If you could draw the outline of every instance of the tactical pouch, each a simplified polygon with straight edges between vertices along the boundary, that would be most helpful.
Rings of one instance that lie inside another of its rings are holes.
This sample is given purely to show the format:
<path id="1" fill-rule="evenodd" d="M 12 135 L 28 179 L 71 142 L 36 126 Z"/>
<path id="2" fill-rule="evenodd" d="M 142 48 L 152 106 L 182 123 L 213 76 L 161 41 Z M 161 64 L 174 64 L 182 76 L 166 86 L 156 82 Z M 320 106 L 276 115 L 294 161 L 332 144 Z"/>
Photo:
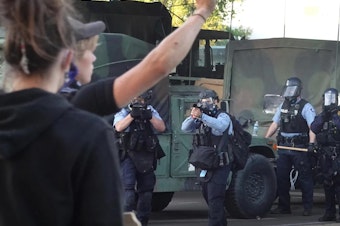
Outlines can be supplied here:
<path id="1" fill-rule="evenodd" d="M 116 143 L 119 150 L 119 156 L 121 161 L 123 161 L 125 159 L 128 148 L 129 143 L 130 139 L 130 133 L 120 132 L 122 133 L 115 132 L 116 136 Z"/>
<path id="2" fill-rule="evenodd" d="M 156 159 L 159 159 L 165 157 L 166 155 L 164 151 L 158 142 L 156 149 L 156 156 L 155 154 Z"/>
<path id="3" fill-rule="evenodd" d="M 220 157 L 214 147 L 206 146 L 194 146 L 194 147 L 189 153 L 189 157 L 188 162 L 194 166 L 201 169 L 206 170 L 218 168 L 220 160 Z"/>
<path id="4" fill-rule="evenodd" d="M 166 155 L 159 143 L 159 141 L 156 135 L 154 134 L 149 136 L 148 135 L 148 139 L 146 139 L 147 151 L 149 151 L 153 153 L 155 153 L 155 158 L 158 159 L 159 159 L 165 156 Z"/>
<path id="5" fill-rule="evenodd" d="M 145 140 L 142 133 L 137 132 L 132 132 L 131 134 L 130 141 L 128 147 L 129 150 L 136 151 L 140 151 L 145 149 Z"/>
<path id="6" fill-rule="evenodd" d="M 146 141 L 147 151 L 154 152 L 155 152 L 156 148 L 157 148 L 158 140 L 156 136 L 157 135 L 152 135 L 148 136 L 148 140 L 147 138 Z"/>
<path id="7" fill-rule="evenodd" d="M 128 149 L 130 150 L 134 150 L 138 141 L 138 134 L 136 133 L 132 133 L 130 137 L 130 140 L 128 145 Z"/>
<path id="8" fill-rule="evenodd" d="M 120 150 L 125 150 L 123 151 L 127 150 L 130 138 L 130 133 L 119 133 L 119 135 L 117 139 L 118 139 L 118 146 Z"/>
<path id="9" fill-rule="evenodd" d="M 193 141 L 193 145 L 198 146 L 208 146 L 212 143 L 210 141 L 209 143 L 208 136 L 205 134 L 195 134 L 194 137 Z"/>

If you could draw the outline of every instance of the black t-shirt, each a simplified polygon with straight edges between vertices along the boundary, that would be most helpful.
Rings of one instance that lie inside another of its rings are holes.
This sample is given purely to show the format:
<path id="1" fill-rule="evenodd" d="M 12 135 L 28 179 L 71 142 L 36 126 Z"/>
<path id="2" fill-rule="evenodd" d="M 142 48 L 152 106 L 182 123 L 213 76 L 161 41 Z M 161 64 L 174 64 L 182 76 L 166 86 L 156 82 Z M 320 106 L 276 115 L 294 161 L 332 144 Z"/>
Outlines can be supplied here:
<path id="1" fill-rule="evenodd" d="M 117 106 L 113 97 L 113 83 L 115 78 L 109 78 L 94 82 L 84 86 L 80 87 L 79 91 L 72 93 L 72 98 L 68 98 L 72 104 L 76 107 L 95 114 L 102 116 L 113 114 L 119 111 L 119 109 Z"/>

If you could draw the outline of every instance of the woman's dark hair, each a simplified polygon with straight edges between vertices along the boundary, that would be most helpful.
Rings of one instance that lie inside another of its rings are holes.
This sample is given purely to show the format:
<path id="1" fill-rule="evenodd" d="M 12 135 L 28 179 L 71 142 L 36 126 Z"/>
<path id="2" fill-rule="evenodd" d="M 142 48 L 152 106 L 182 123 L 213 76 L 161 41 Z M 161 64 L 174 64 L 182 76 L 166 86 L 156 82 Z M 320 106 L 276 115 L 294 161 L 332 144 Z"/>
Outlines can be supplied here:
<path id="1" fill-rule="evenodd" d="M 1 24 L 5 29 L 6 34 L 5 38 L 4 55 L 6 62 L 14 69 L 22 71 L 29 76 L 29 74 L 45 70 L 54 63 L 58 55 L 63 48 L 73 47 L 74 43 L 74 39 L 67 17 L 74 12 L 71 2 L 67 0 L 0 0 L 0 18 Z M 27 58 L 26 65 L 26 71 L 22 62 L 23 58 Z"/>

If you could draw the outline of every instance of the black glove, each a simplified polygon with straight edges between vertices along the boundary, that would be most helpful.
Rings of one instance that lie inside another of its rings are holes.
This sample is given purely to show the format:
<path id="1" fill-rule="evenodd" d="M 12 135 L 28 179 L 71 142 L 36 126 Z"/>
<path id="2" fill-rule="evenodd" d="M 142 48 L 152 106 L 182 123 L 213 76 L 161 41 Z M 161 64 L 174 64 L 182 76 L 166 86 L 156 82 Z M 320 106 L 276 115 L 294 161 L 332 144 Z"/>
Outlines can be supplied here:
<path id="1" fill-rule="evenodd" d="M 318 149 L 317 145 L 316 145 L 313 143 L 309 143 L 307 150 L 307 152 L 313 155 L 317 154 L 318 153 Z"/>
<path id="2" fill-rule="evenodd" d="M 322 111 L 320 114 L 321 117 L 323 121 L 328 121 L 330 118 L 330 112 L 328 111 Z"/>
<path id="3" fill-rule="evenodd" d="M 141 116 L 141 109 L 137 107 L 133 107 L 130 113 L 131 117 L 136 118 L 140 118 Z"/>
<path id="4" fill-rule="evenodd" d="M 141 111 L 141 117 L 140 115 L 141 119 L 147 120 L 150 120 L 152 117 L 152 113 L 150 109 L 146 109 L 146 110 Z"/>
<path id="5" fill-rule="evenodd" d="M 332 116 L 338 114 L 338 107 L 337 106 L 333 106 L 330 110 L 329 108 L 330 115 Z"/>

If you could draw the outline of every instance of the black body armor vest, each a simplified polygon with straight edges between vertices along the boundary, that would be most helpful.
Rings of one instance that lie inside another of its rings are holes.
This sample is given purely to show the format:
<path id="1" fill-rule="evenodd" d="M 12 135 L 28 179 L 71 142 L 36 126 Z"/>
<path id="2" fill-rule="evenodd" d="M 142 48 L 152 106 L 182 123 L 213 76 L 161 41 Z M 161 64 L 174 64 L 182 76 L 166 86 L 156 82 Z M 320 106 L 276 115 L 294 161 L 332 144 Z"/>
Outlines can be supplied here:
<path id="1" fill-rule="evenodd" d="M 129 149 L 133 151 L 154 151 L 155 145 L 157 144 L 153 144 L 152 138 L 154 135 L 151 125 L 151 123 L 147 120 L 134 119 L 131 123 L 129 127 L 130 129 L 130 136 Z"/>
<path id="2" fill-rule="evenodd" d="M 217 147 L 222 137 L 223 136 L 217 136 L 213 134 L 212 135 L 211 128 L 207 126 L 203 123 L 202 122 L 198 128 L 197 127 L 197 132 L 194 136 L 193 145 L 198 146 L 204 146 Z M 223 112 L 222 110 L 218 110 L 214 116 L 216 118 L 217 118 L 219 114 Z"/>
<path id="3" fill-rule="evenodd" d="M 285 100 L 283 104 L 281 109 L 281 113 L 280 117 L 281 125 L 280 131 L 282 132 L 289 133 L 303 133 L 307 134 L 309 133 L 309 129 L 308 125 L 306 121 L 303 117 L 302 115 L 302 111 L 307 101 L 303 99 L 302 98 L 299 102 L 292 105 L 287 101 Z"/>
<path id="4" fill-rule="evenodd" d="M 323 146 L 336 146 L 340 145 L 340 131 L 333 122 L 332 119 L 329 120 L 323 123 L 323 126 L 320 132 L 316 136 L 317 142 Z"/>

